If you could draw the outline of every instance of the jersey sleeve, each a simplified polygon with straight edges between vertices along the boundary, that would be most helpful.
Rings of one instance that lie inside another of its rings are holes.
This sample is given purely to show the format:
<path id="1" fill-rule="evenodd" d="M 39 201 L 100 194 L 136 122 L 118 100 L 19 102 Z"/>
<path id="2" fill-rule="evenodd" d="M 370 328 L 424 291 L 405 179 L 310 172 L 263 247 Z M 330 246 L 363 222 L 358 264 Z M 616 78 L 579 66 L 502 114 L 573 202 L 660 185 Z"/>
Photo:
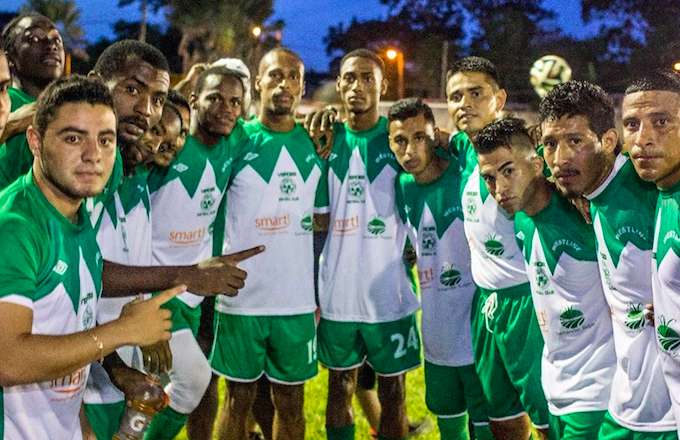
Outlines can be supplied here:
<path id="1" fill-rule="evenodd" d="M 327 162 L 322 160 L 320 164 L 321 175 L 316 190 L 314 208 L 314 212 L 318 214 L 324 214 L 329 212 L 329 202 L 328 179 L 328 166 Z"/>
<path id="2" fill-rule="evenodd" d="M 400 173 L 395 180 L 395 200 L 397 211 L 401 219 L 404 224 L 408 224 L 407 208 L 404 193 L 404 182 L 402 182 L 402 173 Z"/>
<path id="3" fill-rule="evenodd" d="M 36 297 L 41 265 L 43 254 L 41 243 L 45 241 L 45 237 L 40 238 L 35 228 L 28 220 L 16 215 L 9 214 L 0 220 L 0 234 L 3 238 L 3 244 L 0 248 L 0 273 L 0 301 L 18 304 L 32 309 Z"/>

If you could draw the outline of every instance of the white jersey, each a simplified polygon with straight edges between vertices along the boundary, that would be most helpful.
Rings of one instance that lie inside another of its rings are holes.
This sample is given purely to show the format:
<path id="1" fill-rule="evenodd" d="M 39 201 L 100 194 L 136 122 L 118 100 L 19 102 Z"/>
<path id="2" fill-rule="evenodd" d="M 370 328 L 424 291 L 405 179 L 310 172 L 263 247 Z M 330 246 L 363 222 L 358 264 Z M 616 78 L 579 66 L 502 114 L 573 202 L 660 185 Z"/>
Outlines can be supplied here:
<path id="1" fill-rule="evenodd" d="M 479 172 L 476 153 L 466 134 L 462 131 L 453 137 L 451 142 L 459 157 L 462 168 L 462 202 L 465 230 L 470 248 L 472 275 L 477 286 L 489 290 L 505 289 L 527 283 L 526 269 L 522 255 L 515 239 L 513 218 L 506 213 L 489 193 L 485 183 Z"/>
<path id="2" fill-rule="evenodd" d="M 608 408 L 611 386 L 616 364 L 611 318 L 602 288 L 596 254 L 596 240 L 593 232 L 570 202 L 553 193 L 549 205 L 532 217 L 520 211 L 515 215 L 515 226 L 518 240 L 524 253 L 537 319 L 545 341 L 542 362 L 542 384 L 551 414 L 558 416 L 577 412 L 592 411 L 602 411 Z"/>
<path id="3" fill-rule="evenodd" d="M 376 323 L 398 320 L 413 313 L 419 306 L 403 264 L 402 256 L 406 240 L 407 230 L 398 213 L 395 201 L 395 179 L 400 168 L 389 146 L 386 118 L 380 118 L 375 127 L 361 132 L 352 131 L 346 124 L 335 124 L 334 143 L 327 164 L 327 177 L 330 220 L 328 235 L 321 255 L 319 281 L 319 299 L 322 318 L 335 321 Z"/>
<path id="4" fill-rule="evenodd" d="M 653 327 L 647 324 L 644 315 L 644 305 L 652 302 L 652 251 L 654 224 L 654 214 L 657 197 L 657 191 L 654 185 L 641 181 L 627 156 L 619 155 L 610 174 L 600 187 L 586 197 L 590 200 L 592 218 L 598 246 L 598 259 L 605 295 L 611 311 L 614 339 L 617 357 L 617 368 L 614 376 L 609 411 L 618 423 L 631 430 L 651 432 L 675 430 L 675 426 L 668 389 L 664 381 Z"/>
<path id="5" fill-rule="evenodd" d="M 153 216 L 152 221 L 152 250 L 153 264 L 159 266 L 192 265 L 211 257 L 213 253 L 213 226 L 231 174 L 233 162 L 245 142 L 245 134 L 240 119 L 227 139 L 222 137 L 215 146 L 205 146 L 192 136 L 188 137 L 182 150 L 167 169 L 154 169 L 149 178 L 149 186 Z M 196 307 L 204 297 L 187 292 L 177 297 L 191 307 Z"/>
<path id="6" fill-rule="evenodd" d="M 233 176 L 228 189 L 225 246 L 233 252 L 264 244 L 266 249 L 263 253 L 240 263 L 240 267 L 248 273 L 246 284 L 236 297 L 219 296 L 215 308 L 224 313 L 244 315 L 292 315 L 313 312 L 316 308 L 314 293 L 313 216 L 315 211 L 320 214 L 325 209 L 315 209 L 315 203 L 325 206 L 325 186 L 320 184 L 322 168 L 313 143 L 302 126 L 297 125 L 289 132 L 272 132 L 257 119 L 244 124 L 251 141 L 240 158 L 235 161 Z"/>
<path id="7" fill-rule="evenodd" d="M 0 199 L 0 234 L 3 238 L 3 245 L 0 249 L 3 263 L 0 268 L 0 302 L 12 303 L 30 309 L 33 315 L 31 334 L 62 336 L 90 329 L 95 326 L 96 306 L 101 290 L 102 260 L 85 206 L 81 206 L 78 224 L 74 224 L 60 214 L 45 198 L 33 181 L 30 171 L 7 188 Z M 0 388 L 0 410 L 4 416 L 0 423 L 0 437 L 10 440 L 37 439 L 81 439 L 79 414 L 90 368 L 88 364 L 63 377 L 42 382 Z"/>
<path id="8" fill-rule="evenodd" d="M 418 184 L 410 173 L 400 173 L 397 191 L 397 201 L 402 216 L 412 230 L 411 237 L 417 252 L 417 262 L 422 305 L 422 332 L 426 360 L 434 364 L 448 366 L 462 366 L 474 363 L 472 348 L 470 319 L 472 302 L 476 288 L 472 280 L 470 268 L 470 253 L 465 236 L 460 198 L 456 196 L 460 191 L 460 172 L 457 160 L 452 160 L 445 171 L 437 180 L 427 184 Z"/>

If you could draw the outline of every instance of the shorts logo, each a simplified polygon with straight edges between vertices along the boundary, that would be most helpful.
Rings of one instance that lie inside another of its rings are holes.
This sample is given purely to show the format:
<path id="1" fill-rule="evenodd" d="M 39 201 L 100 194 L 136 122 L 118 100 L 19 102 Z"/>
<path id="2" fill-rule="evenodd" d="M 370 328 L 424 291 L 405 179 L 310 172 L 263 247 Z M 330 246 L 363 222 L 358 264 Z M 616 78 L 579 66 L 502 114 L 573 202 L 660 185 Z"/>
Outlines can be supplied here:
<path id="1" fill-rule="evenodd" d="M 486 253 L 492 256 L 498 257 L 502 257 L 505 251 L 504 247 L 502 243 L 495 234 L 491 233 L 486 238 L 484 245 Z"/>
<path id="2" fill-rule="evenodd" d="M 567 329 L 574 330 L 580 328 L 584 324 L 585 320 L 582 312 L 572 306 L 569 306 L 562 311 L 559 318 L 562 326 Z"/>
<path id="3" fill-rule="evenodd" d="M 348 203 L 361 203 L 365 202 L 365 182 L 364 184 L 365 177 L 362 175 L 349 175 L 348 178 L 348 197 L 347 199 Z"/>
<path id="4" fill-rule="evenodd" d="M 333 225 L 333 232 L 341 235 L 348 234 L 354 232 L 359 229 L 359 219 L 358 214 L 354 216 L 349 218 L 342 218 L 334 220 Z"/>
<path id="5" fill-rule="evenodd" d="M 367 225 L 367 229 L 369 233 L 375 236 L 381 235 L 386 231 L 386 226 L 383 220 L 378 217 L 374 217 Z"/>
<path id="6" fill-rule="evenodd" d="M 300 224 L 301 227 L 304 231 L 311 232 L 313 228 L 313 218 L 311 214 L 307 214 L 301 219 Z"/>
<path id="7" fill-rule="evenodd" d="M 255 225 L 258 230 L 269 233 L 273 233 L 287 229 L 290 225 L 290 218 L 289 214 L 285 214 L 280 216 L 267 217 L 255 218 Z"/>
<path id="8" fill-rule="evenodd" d="M 629 329 L 634 330 L 639 330 L 643 328 L 645 324 L 645 318 L 643 310 L 643 305 L 638 303 L 629 303 L 627 309 L 627 313 L 625 319 L 625 324 Z"/>
<path id="9" fill-rule="evenodd" d="M 660 347 L 667 353 L 674 357 L 677 355 L 678 348 L 680 348 L 680 334 L 669 325 L 674 321 L 673 319 L 667 320 L 663 316 L 659 316 L 659 324 L 657 327 L 657 337 Z"/>
<path id="10" fill-rule="evenodd" d="M 481 313 L 485 318 L 485 326 L 488 332 L 493 333 L 493 331 L 491 328 L 490 323 L 494 318 L 495 312 L 497 309 L 497 293 L 493 292 L 492 294 L 488 296 L 484 303 L 482 307 Z"/>
<path id="11" fill-rule="evenodd" d="M 53 271 L 59 275 L 63 275 L 67 270 L 68 268 L 68 264 L 61 260 L 60 259 L 54 267 L 53 266 Z"/>
<path id="12" fill-rule="evenodd" d="M 445 263 L 442 268 L 439 280 L 442 285 L 448 287 L 455 287 L 461 283 L 462 277 L 460 272 L 453 267 L 455 266 Z"/>
<path id="13" fill-rule="evenodd" d="M 204 238 L 206 233 L 206 227 L 202 227 L 191 231 L 171 231 L 169 235 L 169 241 L 178 245 L 184 246 L 189 245 L 194 245 L 202 242 Z"/>

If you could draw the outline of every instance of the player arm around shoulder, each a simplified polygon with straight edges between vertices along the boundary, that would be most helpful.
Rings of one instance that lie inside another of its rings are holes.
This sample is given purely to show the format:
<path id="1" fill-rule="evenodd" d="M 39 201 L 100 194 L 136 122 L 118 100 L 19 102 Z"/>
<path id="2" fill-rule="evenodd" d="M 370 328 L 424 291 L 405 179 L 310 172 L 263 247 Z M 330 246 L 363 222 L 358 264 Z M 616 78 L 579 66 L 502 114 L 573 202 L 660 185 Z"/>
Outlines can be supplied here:
<path id="1" fill-rule="evenodd" d="M 159 307 L 172 298 L 186 290 L 186 286 L 176 286 L 146 301 L 135 301 L 124 308 L 120 318 L 107 324 L 88 330 L 66 335 L 49 335 L 33 334 L 33 311 L 27 307 L 7 302 L 0 302 L 0 315 L 4 317 L 0 322 L 0 386 L 4 387 L 46 381 L 62 377 L 88 364 L 101 359 L 121 346 L 130 345 L 147 346 L 170 338 L 171 313 Z"/>

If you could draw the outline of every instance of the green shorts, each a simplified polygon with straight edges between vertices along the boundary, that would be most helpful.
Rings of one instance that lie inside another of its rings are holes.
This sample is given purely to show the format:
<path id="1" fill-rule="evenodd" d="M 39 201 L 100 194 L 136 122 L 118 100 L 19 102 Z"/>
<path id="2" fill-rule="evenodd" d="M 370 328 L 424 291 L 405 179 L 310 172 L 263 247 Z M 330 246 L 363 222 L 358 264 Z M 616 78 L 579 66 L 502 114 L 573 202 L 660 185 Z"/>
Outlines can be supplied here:
<path id="1" fill-rule="evenodd" d="M 472 306 L 472 334 L 475 363 L 483 389 L 490 407 L 490 420 L 501 420 L 515 417 L 527 412 L 536 428 L 546 429 L 549 427 L 549 415 L 546 401 L 541 382 L 541 359 L 543 348 L 543 339 L 538 325 L 528 283 L 518 286 L 497 291 L 490 291 L 480 288 L 476 291 Z"/>
<path id="2" fill-rule="evenodd" d="M 467 413 L 471 421 L 476 425 L 488 424 L 488 406 L 478 377 L 473 364 L 455 367 L 449 366 L 443 366 L 431 363 L 426 360 L 424 364 L 426 400 L 427 407 L 435 415 L 443 418 L 458 417 Z"/>
<path id="3" fill-rule="evenodd" d="M 397 375 L 418 367 L 420 363 L 420 338 L 416 322 L 415 313 L 404 318 L 395 321 L 379 323 L 341 322 L 328 320 L 321 317 L 318 330 L 319 338 L 319 361 L 329 369 L 340 370 L 346 370 L 355 368 L 366 362 L 380 375 L 385 376 Z"/>
<path id="4" fill-rule="evenodd" d="M 606 412 L 599 433 L 598 439 L 601 440 L 678 440 L 678 435 L 676 431 L 648 432 L 633 431 L 620 425 L 610 414 L 609 412 Z"/>
<path id="5" fill-rule="evenodd" d="M 110 440 L 120 427 L 121 420 L 125 411 L 126 405 L 125 401 L 103 404 L 84 404 L 84 412 L 97 440 Z"/>
<path id="6" fill-rule="evenodd" d="M 188 329 L 193 333 L 194 337 L 197 336 L 199 327 L 201 322 L 201 307 L 200 305 L 194 308 L 191 307 L 176 297 L 163 304 L 161 307 L 172 312 L 172 325 L 171 332 Z"/>
<path id="7" fill-rule="evenodd" d="M 215 312 L 215 336 L 209 360 L 214 371 L 232 381 L 241 382 L 254 382 L 264 374 L 272 382 L 294 385 L 303 383 L 317 375 L 318 369 L 316 351 L 316 334 L 314 313 L 286 316 L 253 316 L 235 315 Z"/>
<path id="8" fill-rule="evenodd" d="M 586 440 L 597 439 L 598 433 L 602 425 L 606 411 L 599 411 L 577 412 L 557 416 L 550 413 L 550 440 Z"/>

